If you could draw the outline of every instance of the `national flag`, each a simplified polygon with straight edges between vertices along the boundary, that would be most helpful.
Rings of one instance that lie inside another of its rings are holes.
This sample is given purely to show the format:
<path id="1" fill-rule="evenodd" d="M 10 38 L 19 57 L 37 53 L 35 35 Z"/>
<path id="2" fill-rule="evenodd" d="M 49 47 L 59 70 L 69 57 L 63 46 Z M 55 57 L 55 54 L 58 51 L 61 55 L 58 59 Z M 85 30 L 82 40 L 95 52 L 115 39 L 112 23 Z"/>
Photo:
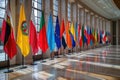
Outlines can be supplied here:
<path id="1" fill-rule="evenodd" d="M 74 41 L 76 41 L 76 34 L 74 26 L 74 24 L 72 22 L 70 29 L 71 34 L 73 35 Z"/>
<path id="2" fill-rule="evenodd" d="M 48 45 L 51 53 L 52 52 L 53 52 L 55 48 L 55 38 L 54 31 L 53 22 L 52 15 L 50 14 L 48 20 L 48 24 L 47 33 L 47 37 Z"/>
<path id="3" fill-rule="evenodd" d="M 87 27 L 87 43 L 89 46 L 90 42 L 90 29 L 91 28 Z"/>
<path id="4" fill-rule="evenodd" d="M 94 34 L 95 34 L 94 28 L 92 26 L 92 40 L 94 44 L 95 42 L 95 38 Z"/>
<path id="5" fill-rule="evenodd" d="M 97 43 L 97 32 L 98 31 L 94 30 L 94 34 L 95 42 L 95 46 Z"/>
<path id="6" fill-rule="evenodd" d="M 90 27 L 90 45 L 93 46 L 93 37 L 92 32 Z"/>
<path id="7" fill-rule="evenodd" d="M 64 48 L 64 50 L 67 46 L 64 36 L 62 36 L 62 44 Z"/>
<path id="8" fill-rule="evenodd" d="M 12 29 L 13 25 L 12 22 L 12 18 L 10 10 L 10 6 L 8 3 L 7 8 L 5 16 L 5 19 L 3 20 L 2 29 L 1 35 L 2 39 L 1 39 L 4 44 L 4 50 L 6 54 L 7 54 L 10 59 L 12 59 L 17 53 L 16 42 L 15 42 L 13 28 Z"/>
<path id="9" fill-rule="evenodd" d="M 66 41 L 68 48 L 72 48 L 72 44 L 70 34 L 69 35 L 70 23 L 68 21 L 65 29 L 66 33 Z"/>
<path id="10" fill-rule="evenodd" d="M 71 37 L 72 43 L 72 47 L 73 49 L 76 45 L 75 40 L 76 42 L 76 35 L 74 27 L 74 24 L 72 23 L 70 28 L 70 32 L 69 32 Z"/>
<path id="11" fill-rule="evenodd" d="M 84 23 L 82 26 L 82 39 L 84 45 Z"/>
<path id="12" fill-rule="evenodd" d="M 102 33 L 102 43 L 105 44 L 106 40 L 106 35 L 104 30 Z"/>
<path id="13" fill-rule="evenodd" d="M 18 27 L 17 40 L 17 44 L 21 50 L 22 55 L 25 57 L 28 55 L 30 50 L 29 43 L 28 29 L 26 21 L 25 13 L 24 8 L 23 2 L 20 7 L 20 11 L 19 22 Z"/>
<path id="14" fill-rule="evenodd" d="M 60 28 L 58 16 L 57 16 L 56 20 L 55 33 L 55 40 L 58 50 L 61 46 L 60 33 Z"/>
<path id="15" fill-rule="evenodd" d="M 99 44 L 100 40 L 100 32 L 98 28 L 97 35 L 97 41 Z"/>
<path id="16" fill-rule="evenodd" d="M 72 43 L 72 48 L 74 48 L 76 44 L 74 38 L 73 34 L 72 34 L 70 30 L 69 32 Z"/>
<path id="17" fill-rule="evenodd" d="M 3 19 L 2 26 L 1 36 L 1 40 L 4 44 L 5 35 L 6 31 L 6 21 L 7 20 Z"/>
<path id="18" fill-rule="evenodd" d="M 32 50 L 33 54 L 35 55 L 38 51 L 38 45 L 37 34 L 35 26 L 32 21 L 31 19 L 30 22 L 30 43 Z"/>
<path id="19" fill-rule="evenodd" d="M 42 10 L 41 22 L 40 20 L 40 25 L 39 38 L 39 47 L 41 48 L 42 52 L 46 53 L 45 52 L 47 51 L 48 47 L 47 39 L 46 32 L 46 28 L 44 16 L 44 12 Z"/>
<path id="20" fill-rule="evenodd" d="M 79 39 L 79 43 L 81 48 L 83 44 L 82 37 L 82 30 L 80 25 L 80 23 L 78 28 L 81 28 L 77 30 L 79 30 L 78 34 L 80 34 Z"/>
<path id="21" fill-rule="evenodd" d="M 87 45 L 87 29 L 85 25 L 85 28 L 83 24 L 82 28 L 82 32 L 83 44 L 86 43 Z"/>
<path id="22" fill-rule="evenodd" d="M 63 19 L 61 24 L 60 31 L 60 37 L 61 39 L 63 35 L 65 30 L 64 19 Z"/>
<path id="23" fill-rule="evenodd" d="M 75 39 L 77 43 L 78 31 L 78 25 L 76 21 L 75 28 Z"/>
<path id="24" fill-rule="evenodd" d="M 102 44 L 102 31 L 100 31 L 100 44 Z"/>

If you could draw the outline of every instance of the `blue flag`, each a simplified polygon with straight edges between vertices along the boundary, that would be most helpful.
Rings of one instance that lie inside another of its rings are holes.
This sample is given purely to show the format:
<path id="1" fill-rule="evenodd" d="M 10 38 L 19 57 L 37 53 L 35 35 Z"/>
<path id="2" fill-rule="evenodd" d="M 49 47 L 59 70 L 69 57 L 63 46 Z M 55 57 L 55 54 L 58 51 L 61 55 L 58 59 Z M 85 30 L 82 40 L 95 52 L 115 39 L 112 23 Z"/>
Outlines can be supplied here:
<path id="1" fill-rule="evenodd" d="M 93 39 L 92 41 L 93 37 L 92 32 L 90 27 L 90 45 L 93 46 Z"/>
<path id="2" fill-rule="evenodd" d="M 74 37 L 70 31 L 69 30 L 70 37 L 72 41 L 72 48 L 74 48 L 76 44 L 74 38 Z"/>
<path id="3" fill-rule="evenodd" d="M 48 23 L 47 34 L 48 45 L 50 50 L 50 52 L 54 51 L 55 47 L 55 42 L 54 29 L 53 24 L 52 15 L 50 14 L 48 19 Z"/>
<path id="4" fill-rule="evenodd" d="M 55 33 L 55 40 L 58 50 L 61 46 L 60 33 L 60 28 L 58 16 L 57 16 L 56 20 Z"/>
<path id="5" fill-rule="evenodd" d="M 75 27 L 76 39 L 77 41 L 78 33 L 78 25 L 76 21 Z"/>
<path id="6" fill-rule="evenodd" d="M 102 44 L 102 31 L 100 31 L 100 44 Z"/>

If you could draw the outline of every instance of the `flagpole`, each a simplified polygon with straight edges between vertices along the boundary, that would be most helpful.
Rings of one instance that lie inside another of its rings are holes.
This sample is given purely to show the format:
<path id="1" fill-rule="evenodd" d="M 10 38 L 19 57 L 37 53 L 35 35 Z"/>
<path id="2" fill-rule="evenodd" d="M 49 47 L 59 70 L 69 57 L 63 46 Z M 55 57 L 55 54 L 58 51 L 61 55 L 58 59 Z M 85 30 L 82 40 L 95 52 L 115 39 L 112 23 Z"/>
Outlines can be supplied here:
<path id="1" fill-rule="evenodd" d="M 35 56 L 34 54 L 33 56 L 33 63 L 30 65 L 36 65 L 38 64 L 34 62 Z"/>
<path id="2" fill-rule="evenodd" d="M 8 56 L 7 55 L 8 60 L 7 61 L 7 71 L 3 72 L 5 73 L 9 73 L 14 72 L 11 68 L 10 70 L 10 60 Z"/>
<path id="3" fill-rule="evenodd" d="M 25 65 L 25 59 L 23 55 L 22 56 L 22 67 L 21 65 L 20 69 L 24 69 L 28 67 L 26 66 Z"/>
<path id="4" fill-rule="evenodd" d="M 58 49 L 57 58 L 61 58 L 59 56 L 60 52 L 60 48 Z"/>
<path id="5" fill-rule="evenodd" d="M 42 59 L 41 62 L 44 63 L 46 62 L 43 57 L 43 53 L 42 51 L 41 58 Z"/>

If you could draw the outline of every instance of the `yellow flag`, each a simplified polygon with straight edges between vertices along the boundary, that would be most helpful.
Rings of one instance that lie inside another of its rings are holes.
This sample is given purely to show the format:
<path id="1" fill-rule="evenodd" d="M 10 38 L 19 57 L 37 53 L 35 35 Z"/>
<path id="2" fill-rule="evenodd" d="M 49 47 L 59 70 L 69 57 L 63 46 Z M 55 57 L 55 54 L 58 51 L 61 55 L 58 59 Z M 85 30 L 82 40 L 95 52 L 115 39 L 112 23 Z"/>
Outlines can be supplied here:
<path id="1" fill-rule="evenodd" d="M 17 40 L 17 44 L 21 50 L 21 52 L 25 58 L 27 55 L 28 55 L 30 50 L 29 43 L 28 29 L 27 25 L 26 20 L 24 9 L 23 3 L 20 8 L 20 12 L 19 21 L 18 27 Z"/>
<path id="2" fill-rule="evenodd" d="M 70 29 L 71 32 L 74 37 L 75 42 L 76 41 L 76 37 L 74 25 L 72 22 Z"/>

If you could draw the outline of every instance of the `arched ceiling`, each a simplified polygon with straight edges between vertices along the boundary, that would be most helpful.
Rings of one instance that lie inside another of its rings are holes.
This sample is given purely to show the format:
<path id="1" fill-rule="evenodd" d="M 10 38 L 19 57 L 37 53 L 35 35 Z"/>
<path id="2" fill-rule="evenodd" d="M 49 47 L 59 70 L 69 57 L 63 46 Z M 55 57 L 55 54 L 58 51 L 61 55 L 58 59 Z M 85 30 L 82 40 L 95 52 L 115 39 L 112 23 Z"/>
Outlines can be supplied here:
<path id="1" fill-rule="evenodd" d="M 109 19 L 120 19 L 120 10 L 116 5 L 113 0 L 80 0 L 80 2 L 81 2 L 90 8 L 97 13 Z M 119 1 L 120 0 L 118 0 L 118 1 Z"/>

